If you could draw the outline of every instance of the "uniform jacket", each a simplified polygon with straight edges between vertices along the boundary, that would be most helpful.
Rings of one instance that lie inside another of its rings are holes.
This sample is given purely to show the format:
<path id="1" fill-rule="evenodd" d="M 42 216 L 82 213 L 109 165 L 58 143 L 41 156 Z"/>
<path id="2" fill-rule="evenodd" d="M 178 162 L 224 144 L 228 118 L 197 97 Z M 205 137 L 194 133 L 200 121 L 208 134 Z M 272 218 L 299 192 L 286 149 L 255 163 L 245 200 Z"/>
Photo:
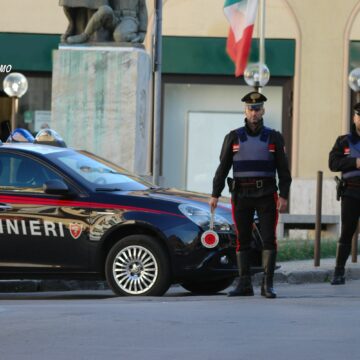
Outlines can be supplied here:
<path id="1" fill-rule="evenodd" d="M 289 169 L 288 162 L 284 147 L 284 141 L 282 136 L 278 131 L 272 130 L 270 134 L 270 142 L 275 145 L 274 160 L 275 158 L 275 166 L 278 177 L 278 185 L 268 187 L 266 186 L 262 189 L 244 189 L 243 194 L 244 196 L 255 197 L 268 195 L 279 189 L 280 195 L 281 197 L 287 199 L 289 194 L 290 185 L 292 180 Z M 239 145 L 239 137 L 235 129 L 233 130 L 225 136 L 220 155 L 220 163 L 216 171 L 213 181 L 212 197 L 220 197 L 225 185 L 225 181 L 233 164 L 234 149 Z M 259 128 L 254 134 L 246 124 L 245 128 L 248 136 L 256 136 L 261 132 L 262 128 Z M 241 152 L 241 146 L 239 150 Z"/>
<path id="2" fill-rule="evenodd" d="M 349 151 L 350 147 L 348 135 L 342 135 L 337 138 L 335 143 L 329 154 L 329 167 L 331 171 L 344 173 L 357 170 L 356 165 L 356 157 L 351 156 Z M 359 183 L 359 187 L 346 186 L 346 187 L 343 193 L 344 196 L 348 196 L 355 197 L 360 199 L 360 176 L 358 177 L 352 177 L 346 181 L 353 183 Z M 360 142 L 360 137 L 357 133 L 353 123 L 351 130 L 351 140 L 356 143 Z"/>

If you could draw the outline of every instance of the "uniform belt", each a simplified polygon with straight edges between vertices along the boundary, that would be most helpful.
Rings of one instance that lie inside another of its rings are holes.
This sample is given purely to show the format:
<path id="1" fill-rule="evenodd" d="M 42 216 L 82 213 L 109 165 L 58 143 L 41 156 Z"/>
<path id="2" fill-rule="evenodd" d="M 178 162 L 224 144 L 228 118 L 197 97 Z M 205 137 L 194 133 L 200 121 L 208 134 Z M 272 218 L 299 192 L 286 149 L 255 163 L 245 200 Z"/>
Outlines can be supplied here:
<path id="1" fill-rule="evenodd" d="M 271 184 L 275 184 L 275 179 L 273 178 L 252 179 L 247 178 L 248 179 L 236 179 L 235 182 L 236 186 L 240 188 L 245 187 L 253 187 L 259 189 L 264 187 L 264 185 Z"/>

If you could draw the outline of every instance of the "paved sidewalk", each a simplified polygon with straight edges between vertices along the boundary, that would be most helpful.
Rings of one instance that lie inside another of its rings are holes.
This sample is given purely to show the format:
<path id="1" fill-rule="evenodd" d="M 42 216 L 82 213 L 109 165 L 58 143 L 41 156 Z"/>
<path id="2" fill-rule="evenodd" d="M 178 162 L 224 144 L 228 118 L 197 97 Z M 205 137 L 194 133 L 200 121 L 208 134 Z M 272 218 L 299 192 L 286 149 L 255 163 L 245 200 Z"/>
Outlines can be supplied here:
<path id="1" fill-rule="evenodd" d="M 314 265 L 314 260 L 282 262 L 278 263 L 281 267 L 276 272 L 275 281 L 282 282 L 286 282 L 291 284 L 310 283 L 325 282 L 329 281 L 332 277 L 335 264 L 335 257 L 330 259 L 320 259 L 320 266 L 316 267 Z M 351 280 L 360 279 L 360 262 L 352 263 L 350 256 L 346 265 L 346 279 Z"/>
<path id="2" fill-rule="evenodd" d="M 320 259 L 320 267 L 315 267 L 313 260 L 281 262 L 277 263 L 280 267 L 275 274 L 275 283 L 282 283 L 297 284 L 312 283 L 329 282 L 332 276 L 335 263 L 335 258 L 331 259 Z M 84 290 L 101 290 L 108 289 L 107 284 L 103 281 L 49 280 L 0 280 L 0 293 L 9 292 L 26 292 L 49 291 Z M 352 263 L 350 256 L 346 266 L 346 280 L 352 280 L 360 279 L 360 263 Z M 260 284 L 262 277 L 262 273 L 254 275 L 254 285 Z"/>

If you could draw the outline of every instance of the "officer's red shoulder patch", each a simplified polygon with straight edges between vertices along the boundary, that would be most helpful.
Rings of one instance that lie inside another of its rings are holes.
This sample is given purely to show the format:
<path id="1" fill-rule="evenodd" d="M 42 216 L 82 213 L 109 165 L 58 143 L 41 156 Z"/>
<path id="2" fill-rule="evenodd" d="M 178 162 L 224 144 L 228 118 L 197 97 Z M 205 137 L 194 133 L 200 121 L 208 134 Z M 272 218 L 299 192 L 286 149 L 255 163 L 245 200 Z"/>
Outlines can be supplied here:
<path id="1" fill-rule="evenodd" d="M 235 152 L 239 151 L 240 147 L 240 144 L 233 144 L 232 147 L 232 151 Z"/>

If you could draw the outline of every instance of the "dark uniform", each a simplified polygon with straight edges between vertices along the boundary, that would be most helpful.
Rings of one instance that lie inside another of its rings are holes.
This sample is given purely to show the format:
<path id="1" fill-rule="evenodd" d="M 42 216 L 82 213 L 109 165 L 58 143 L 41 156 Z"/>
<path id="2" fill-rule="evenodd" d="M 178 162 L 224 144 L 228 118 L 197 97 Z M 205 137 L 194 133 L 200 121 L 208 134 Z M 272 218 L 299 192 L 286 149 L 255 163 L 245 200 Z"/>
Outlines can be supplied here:
<path id="1" fill-rule="evenodd" d="M 336 263 L 334 276 L 331 282 L 332 285 L 345 284 L 345 265 L 351 250 L 351 242 L 357 226 L 360 215 L 360 170 L 356 165 L 356 159 L 360 157 L 360 138 L 359 134 L 356 130 L 354 123 L 349 134 L 338 137 L 329 155 L 329 167 L 331 171 L 342 171 L 342 179 L 338 195 L 341 195 L 341 234 L 337 246 Z M 360 116 L 360 102 L 354 106 L 356 116 Z"/>
<path id="2" fill-rule="evenodd" d="M 265 275 L 262 290 L 262 295 L 271 298 L 276 296 L 273 290 L 273 276 L 275 268 L 277 247 L 276 242 L 276 229 L 278 218 L 277 204 L 278 200 L 278 189 L 281 197 L 287 200 L 289 193 L 291 178 L 287 158 L 284 149 L 284 141 L 282 136 L 279 132 L 264 126 L 262 120 L 260 125 L 255 132 L 251 130 L 245 118 L 245 126 L 232 131 L 225 136 L 220 156 L 220 164 L 217 169 L 213 181 L 212 197 L 216 198 L 220 197 L 225 185 L 225 181 L 232 166 L 233 169 L 233 179 L 230 183 L 230 190 L 232 194 L 232 204 L 235 223 L 237 230 L 237 247 L 236 252 L 240 278 L 237 288 L 229 296 L 240 295 L 253 295 L 250 273 L 249 252 L 252 239 L 252 227 L 255 210 L 259 218 L 261 233 L 263 241 L 263 263 Z M 253 91 L 242 99 L 247 105 L 262 106 L 267 97 Z M 278 187 L 276 180 L 276 173 L 278 177 Z"/>

